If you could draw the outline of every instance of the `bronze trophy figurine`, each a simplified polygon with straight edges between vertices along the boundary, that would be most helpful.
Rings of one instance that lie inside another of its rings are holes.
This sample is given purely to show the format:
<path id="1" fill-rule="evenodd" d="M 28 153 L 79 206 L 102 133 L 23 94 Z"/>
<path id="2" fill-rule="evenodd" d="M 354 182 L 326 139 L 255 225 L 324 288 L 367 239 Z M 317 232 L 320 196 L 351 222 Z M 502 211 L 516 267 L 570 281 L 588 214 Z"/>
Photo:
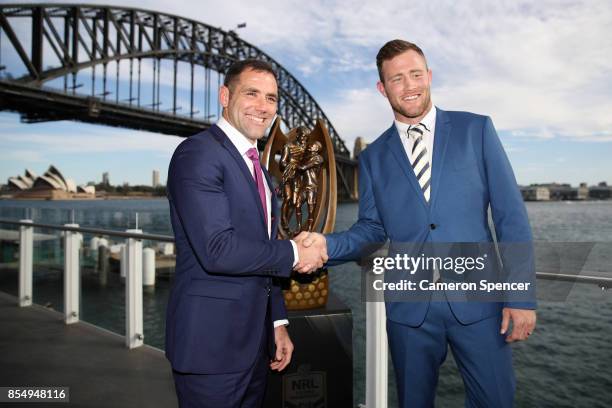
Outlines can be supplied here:
<path id="1" fill-rule="evenodd" d="M 335 159 L 332 141 L 322 121 L 319 120 L 312 131 L 303 126 L 292 129 L 286 136 L 280 128 L 281 119 L 277 118 L 273 125 L 262 156 L 262 163 L 266 166 L 273 178 L 280 182 L 277 191 L 282 198 L 281 217 L 279 228 L 279 238 L 286 239 L 293 238 L 303 231 L 316 231 L 324 233 L 332 233 L 335 221 L 337 193 L 336 186 L 336 172 Z M 309 275 L 293 274 L 290 280 L 290 287 L 284 291 L 285 305 L 292 310 L 322 307 L 326 304 L 329 291 L 328 275 L 326 268 Z M 307 212 L 307 219 L 303 219 L 303 212 Z"/>
<path id="2" fill-rule="evenodd" d="M 285 144 L 283 148 L 279 164 L 279 168 L 282 173 L 282 190 L 281 225 L 284 230 L 289 232 L 289 221 L 294 210 L 296 217 L 296 229 L 294 234 L 288 233 L 292 237 L 298 234 L 302 227 L 302 208 L 301 210 L 303 187 L 303 171 L 301 167 L 307 149 L 308 129 L 302 126 L 296 129 L 296 140 Z"/>
<path id="3" fill-rule="evenodd" d="M 308 210 L 307 227 L 307 231 L 313 231 L 314 227 L 314 221 L 319 174 L 324 160 L 320 152 L 322 150 L 322 146 L 320 142 L 316 141 L 308 145 L 306 154 L 299 169 L 304 172 L 303 177 L 303 184 L 300 186 L 304 194 L 298 194 L 301 199 L 305 195 Z M 301 212 L 302 200 L 299 199 L 296 205 L 296 217 L 301 220 Z M 300 208 L 300 212 L 298 216 L 297 209 Z M 301 228 L 298 224 L 298 230 Z"/>

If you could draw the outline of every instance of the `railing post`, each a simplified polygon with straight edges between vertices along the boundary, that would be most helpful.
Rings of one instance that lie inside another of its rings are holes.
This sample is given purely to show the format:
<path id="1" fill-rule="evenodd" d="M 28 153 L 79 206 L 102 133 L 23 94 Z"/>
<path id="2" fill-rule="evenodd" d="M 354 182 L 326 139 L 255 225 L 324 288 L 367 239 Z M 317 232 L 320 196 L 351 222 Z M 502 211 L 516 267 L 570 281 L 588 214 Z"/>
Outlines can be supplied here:
<path id="1" fill-rule="evenodd" d="M 127 267 L 125 283 L 126 293 L 126 346 L 131 349 L 142 346 L 144 337 L 143 328 L 143 284 L 142 279 L 143 275 L 142 258 L 142 240 L 132 238 L 128 238 L 126 242 L 127 252 Z M 125 231 L 129 233 L 142 233 L 141 229 L 132 229 Z"/>
<path id="2" fill-rule="evenodd" d="M 366 302 L 366 408 L 387 408 L 388 404 L 388 347 L 386 329 L 386 320 L 385 303 L 381 301 L 376 302 Z"/>
<path id="3" fill-rule="evenodd" d="M 80 303 L 80 271 L 79 252 L 81 244 L 81 233 L 70 231 L 64 231 L 64 312 L 66 324 L 72 324 L 79 321 Z M 65 224 L 66 227 L 74 227 L 78 228 L 79 224 Z"/>
<path id="4" fill-rule="evenodd" d="M 121 245 L 120 250 L 120 277 L 124 279 L 126 279 L 128 266 L 127 265 L 127 244 L 123 244 L 125 245 Z M 127 239 L 126 242 L 127 243 Z"/>
<path id="5" fill-rule="evenodd" d="M 152 248 L 145 248 L 143 251 L 143 285 L 149 287 L 154 287 L 156 278 L 155 254 L 155 250 Z"/>
<path id="6" fill-rule="evenodd" d="M 33 291 L 33 227 L 21 225 L 20 227 L 19 272 L 19 306 L 23 307 L 32 305 Z M 32 223 L 32 220 L 20 220 L 23 222 Z"/>

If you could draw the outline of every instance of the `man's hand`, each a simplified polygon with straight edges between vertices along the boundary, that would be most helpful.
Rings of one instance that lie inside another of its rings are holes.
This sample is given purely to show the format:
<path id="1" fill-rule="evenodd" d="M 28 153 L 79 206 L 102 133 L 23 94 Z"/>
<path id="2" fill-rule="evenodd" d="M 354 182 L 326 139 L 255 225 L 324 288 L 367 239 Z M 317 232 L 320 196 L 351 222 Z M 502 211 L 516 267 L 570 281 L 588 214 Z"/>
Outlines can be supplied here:
<path id="1" fill-rule="evenodd" d="M 298 247 L 299 257 L 299 261 L 293 269 L 300 273 L 310 273 L 322 267 L 322 265 L 328 261 L 326 240 L 323 234 L 308 232 L 301 232 L 294 240 Z"/>
<path id="2" fill-rule="evenodd" d="M 534 331 L 536 323 L 536 314 L 534 310 L 517 309 L 509 308 L 503 308 L 502 315 L 501 334 L 506 334 L 508 330 L 511 320 L 512 322 L 512 331 L 506 338 L 506 342 L 522 341 L 527 339 Z"/>
<path id="3" fill-rule="evenodd" d="M 290 362 L 294 348 L 293 344 L 290 338 L 286 328 L 284 325 L 282 325 L 275 328 L 274 331 L 276 350 L 275 359 L 271 361 L 270 366 L 272 370 L 282 371 Z"/>

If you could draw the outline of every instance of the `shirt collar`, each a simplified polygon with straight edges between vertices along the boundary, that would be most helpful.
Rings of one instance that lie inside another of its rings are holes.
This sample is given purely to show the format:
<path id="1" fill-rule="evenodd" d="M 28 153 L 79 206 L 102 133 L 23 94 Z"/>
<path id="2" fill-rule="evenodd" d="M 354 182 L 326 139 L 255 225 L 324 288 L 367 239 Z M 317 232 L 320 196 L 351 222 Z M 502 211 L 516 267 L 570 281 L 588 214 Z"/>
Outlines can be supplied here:
<path id="1" fill-rule="evenodd" d="M 257 145 L 252 143 L 233 126 L 222 116 L 217 123 L 217 125 L 228 137 L 232 143 L 236 148 L 241 156 L 245 156 L 247 151 L 252 148 L 257 148 Z"/>
<path id="2" fill-rule="evenodd" d="M 429 111 L 421 121 L 420 123 L 422 123 L 426 126 L 427 130 L 431 132 L 433 128 L 434 130 L 436 119 L 436 108 L 432 102 L 432 106 Z M 405 135 L 410 125 L 406 123 L 401 122 L 396 119 L 394 122 L 397 130 L 400 135 Z"/>

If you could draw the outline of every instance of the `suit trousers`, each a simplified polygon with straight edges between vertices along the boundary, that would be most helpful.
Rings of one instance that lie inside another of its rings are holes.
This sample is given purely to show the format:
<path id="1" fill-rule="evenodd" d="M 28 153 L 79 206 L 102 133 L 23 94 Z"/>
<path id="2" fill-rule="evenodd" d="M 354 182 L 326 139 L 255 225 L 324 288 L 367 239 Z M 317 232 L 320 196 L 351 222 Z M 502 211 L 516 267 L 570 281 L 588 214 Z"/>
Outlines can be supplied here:
<path id="1" fill-rule="evenodd" d="M 505 341 L 505 335 L 500 335 L 501 315 L 489 318 L 467 325 L 461 324 L 455 317 L 443 293 L 437 292 L 430 303 L 424 322 L 416 328 L 387 320 L 387 330 L 391 355 L 395 370 L 400 408 L 428 408 L 434 406 L 436 388 L 438 380 L 439 368 L 445 360 L 449 345 L 465 385 L 465 407 L 492 407 L 501 408 L 513 406 L 515 384 L 511 348 Z"/>
<path id="2" fill-rule="evenodd" d="M 262 408 L 266 389 L 269 366 L 270 340 L 270 332 L 267 327 L 271 324 L 268 311 L 265 321 L 266 326 L 262 332 L 259 348 L 254 364 L 247 370 L 234 373 L 214 374 L 192 374 L 173 371 L 176 392 L 180 408 Z"/>

